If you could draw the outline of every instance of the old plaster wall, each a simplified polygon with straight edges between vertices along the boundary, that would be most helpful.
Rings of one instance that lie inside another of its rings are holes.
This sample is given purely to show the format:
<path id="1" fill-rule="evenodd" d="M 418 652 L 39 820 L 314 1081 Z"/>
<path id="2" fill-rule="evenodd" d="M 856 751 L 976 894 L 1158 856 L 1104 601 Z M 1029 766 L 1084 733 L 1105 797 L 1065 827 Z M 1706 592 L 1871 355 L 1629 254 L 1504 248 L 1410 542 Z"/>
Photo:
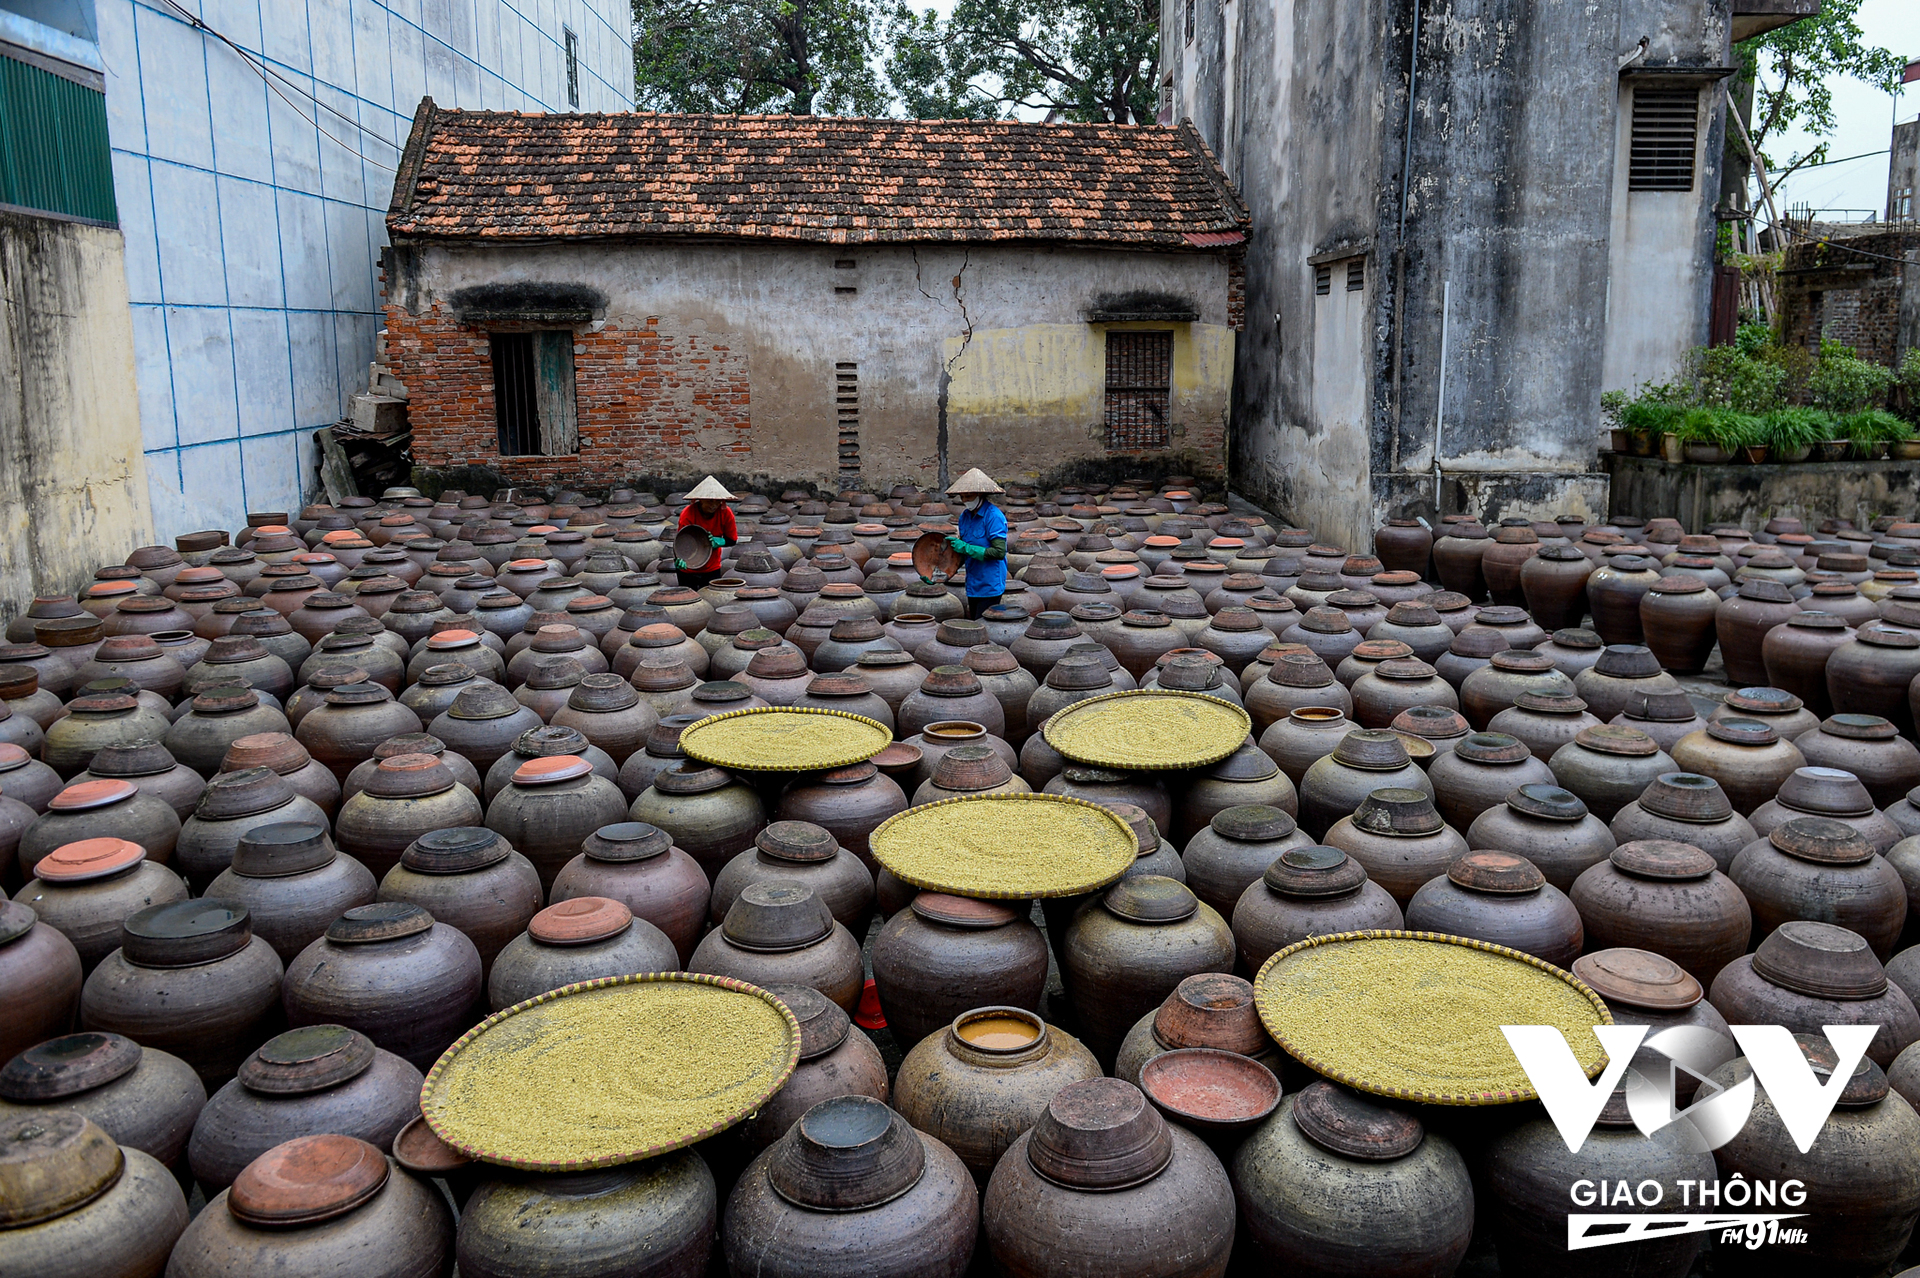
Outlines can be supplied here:
<path id="1" fill-rule="evenodd" d="M 1211 477 L 1223 477 L 1234 335 L 1229 328 L 1227 260 L 1215 253 L 1149 254 L 1072 249 L 801 246 L 718 243 L 516 248 L 403 247 L 389 253 L 386 360 L 408 388 L 415 460 L 428 469 L 481 467 L 518 482 L 606 482 L 610 476 L 679 475 L 709 469 L 767 481 L 838 483 L 839 409 L 850 385 L 857 412 L 862 479 L 869 484 L 932 483 L 978 463 L 1000 478 L 1037 478 L 1090 458 L 1105 458 L 1102 399 L 1105 331 L 1110 326 L 1173 330 L 1173 446 L 1160 460 Z M 464 287 L 502 283 L 585 285 L 606 299 L 591 323 L 580 327 L 575 353 L 581 452 L 573 458 L 502 458 L 498 455 L 486 331 L 458 323 L 448 300 Z M 1193 321 L 1120 325 L 1090 324 L 1086 314 L 1104 294 L 1162 293 L 1200 316 Z"/>
<path id="2" fill-rule="evenodd" d="M 0 494 L 0 546 L 0 621 L 14 618 L 37 593 L 67 593 L 86 583 L 99 565 L 122 562 L 129 551 L 154 539 L 143 456 L 121 233 L 112 229 L 23 214 L 0 213 Z"/>

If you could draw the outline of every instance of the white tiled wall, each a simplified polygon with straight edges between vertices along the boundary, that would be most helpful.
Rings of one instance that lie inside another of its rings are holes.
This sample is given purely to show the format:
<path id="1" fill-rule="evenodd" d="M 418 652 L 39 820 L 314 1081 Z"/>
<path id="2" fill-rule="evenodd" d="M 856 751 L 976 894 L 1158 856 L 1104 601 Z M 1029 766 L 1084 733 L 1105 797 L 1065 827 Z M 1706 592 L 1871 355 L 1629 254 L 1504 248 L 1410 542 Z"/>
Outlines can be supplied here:
<path id="1" fill-rule="evenodd" d="M 444 108 L 566 111 L 563 27 L 580 37 L 580 110 L 630 110 L 632 90 L 628 0 L 137 0 L 97 0 L 116 188 L 126 251 L 143 427 L 156 526 L 162 540 L 199 528 L 240 528 L 247 510 L 297 508 L 314 481 L 313 429 L 337 421 L 365 382 L 379 320 L 376 274 L 395 165 L 420 97 L 429 94 Z M 190 24 L 193 17 L 241 48 L 261 71 L 222 41 Z"/>

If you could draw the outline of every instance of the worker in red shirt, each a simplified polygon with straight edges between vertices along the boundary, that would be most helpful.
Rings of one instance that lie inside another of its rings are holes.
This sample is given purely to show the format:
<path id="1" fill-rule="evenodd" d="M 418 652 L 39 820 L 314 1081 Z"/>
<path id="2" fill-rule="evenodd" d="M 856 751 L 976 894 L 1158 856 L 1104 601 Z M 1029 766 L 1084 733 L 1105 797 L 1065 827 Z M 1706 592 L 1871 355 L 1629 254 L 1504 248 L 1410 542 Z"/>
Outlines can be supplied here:
<path id="1" fill-rule="evenodd" d="M 722 549 L 737 543 L 738 533 L 734 513 L 725 503 L 736 498 L 710 474 L 688 493 L 689 503 L 682 511 L 678 525 L 680 530 L 694 529 L 706 534 L 709 545 L 707 556 L 690 559 L 676 556 L 674 563 L 679 584 L 698 590 L 721 575 L 723 568 Z"/>

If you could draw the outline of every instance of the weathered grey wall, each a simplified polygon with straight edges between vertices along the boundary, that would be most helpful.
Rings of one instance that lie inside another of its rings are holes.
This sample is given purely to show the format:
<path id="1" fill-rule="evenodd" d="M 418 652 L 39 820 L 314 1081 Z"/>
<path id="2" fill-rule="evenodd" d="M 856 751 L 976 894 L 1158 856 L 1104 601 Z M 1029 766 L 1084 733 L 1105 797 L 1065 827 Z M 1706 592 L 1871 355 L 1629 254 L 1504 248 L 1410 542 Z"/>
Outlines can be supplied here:
<path id="1" fill-rule="evenodd" d="M 16 213 L 0 213 L 0 548 L 0 621 L 19 615 L 36 593 L 71 592 L 84 585 L 99 565 L 123 562 L 130 550 L 154 540 L 142 451 L 121 233 L 117 230 Z"/>
<path id="2" fill-rule="evenodd" d="M 1814 522 L 1833 517 L 1849 519 L 1862 528 L 1881 514 L 1905 515 L 1920 506 L 1920 464 L 1904 461 L 1805 463 L 1790 465 L 1673 465 L 1655 459 L 1608 454 L 1607 464 L 1612 474 L 1611 514 L 1676 517 L 1688 531 L 1705 531 L 1710 525 L 1724 522 L 1755 530 L 1777 515 Z"/>

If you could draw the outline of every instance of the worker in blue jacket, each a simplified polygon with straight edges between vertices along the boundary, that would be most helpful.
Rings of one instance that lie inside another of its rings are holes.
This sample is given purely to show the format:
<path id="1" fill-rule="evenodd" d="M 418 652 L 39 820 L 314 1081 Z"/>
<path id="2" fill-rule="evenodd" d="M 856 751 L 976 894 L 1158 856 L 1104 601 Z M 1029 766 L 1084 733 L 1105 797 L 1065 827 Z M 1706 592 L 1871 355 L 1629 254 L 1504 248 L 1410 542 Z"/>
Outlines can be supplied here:
<path id="1" fill-rule="evenodd" d="M 966 589 L 970 618 L 977 618 L 1000 601 L 1004 593 L 1007 575 L 1006 552 L 1009 525 L 1005 515 L 989 497 L 1004 490 L 981 470 L 975 467 L 951 484 L 946 492 L 961 503 L 957 535 L 948 536 L 947 545 L 966 558 Z"/>

